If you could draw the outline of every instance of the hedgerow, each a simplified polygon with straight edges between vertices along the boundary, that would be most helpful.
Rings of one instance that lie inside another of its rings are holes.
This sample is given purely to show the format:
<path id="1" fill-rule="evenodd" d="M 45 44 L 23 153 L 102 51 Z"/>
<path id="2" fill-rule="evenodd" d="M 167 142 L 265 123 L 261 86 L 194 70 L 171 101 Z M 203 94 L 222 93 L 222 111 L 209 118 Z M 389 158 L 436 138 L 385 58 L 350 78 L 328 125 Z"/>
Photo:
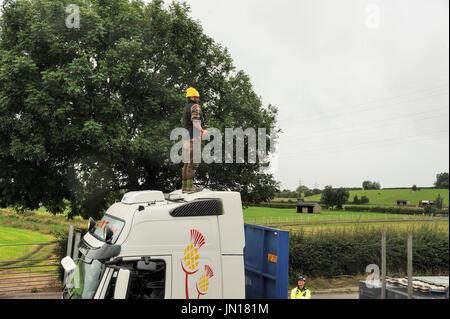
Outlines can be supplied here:
<path id="1" fill-rule="evenodd" d="M 323 277 L 327 278 L 344 275 L 356 275 L 365 273 L 366 265 L 375 264 L 381 266 L 381 241 L 382 231 L 380 227 L 359 226 L 351 228 L 344 228 L 312 234 L 302 232 L 291 234 L 290 240 L 289 271 L 291 280 L 299 275 L 313 277 Z M 441 230 L 436 226 L 422 225 L 422 226 L 406 229 L 387 228 L 387 274 L 406 274 L 407 260 L 407 237 L 410 231 L 413 235 L 413 261 L 414 275 L 449 275 L 449 239 L 448 232 Z"/>

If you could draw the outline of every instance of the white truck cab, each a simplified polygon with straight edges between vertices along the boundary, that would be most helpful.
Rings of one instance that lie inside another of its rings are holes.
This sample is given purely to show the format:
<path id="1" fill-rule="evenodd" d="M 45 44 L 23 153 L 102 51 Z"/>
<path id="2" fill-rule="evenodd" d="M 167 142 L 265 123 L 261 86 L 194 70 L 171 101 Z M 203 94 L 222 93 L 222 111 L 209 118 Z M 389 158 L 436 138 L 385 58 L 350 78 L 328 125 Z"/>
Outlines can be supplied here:
<path id="1" fill-rule="evenodd" d="M 205 190 L 194 194 L 182 194 L 180 190 L 166 195 L 159 191 L 149 191 L 131 192 L 124 195 L 121 201 L 111 206 L 98 225 L 91 221 L 89 231 L 82 239 L 79 250 L 81 255 L 76 266 L 73 261 L 69 260 L 73 267 L 64 266 L 68 273 L 64 294 L 64 298 L 108 299 L 124 299 L 128 298 L 141 299 L 245 299 L 245 280 L 243 251 L 245 243 L 243 214 L 240 194 L 236 192 L 219 192 Z"/>

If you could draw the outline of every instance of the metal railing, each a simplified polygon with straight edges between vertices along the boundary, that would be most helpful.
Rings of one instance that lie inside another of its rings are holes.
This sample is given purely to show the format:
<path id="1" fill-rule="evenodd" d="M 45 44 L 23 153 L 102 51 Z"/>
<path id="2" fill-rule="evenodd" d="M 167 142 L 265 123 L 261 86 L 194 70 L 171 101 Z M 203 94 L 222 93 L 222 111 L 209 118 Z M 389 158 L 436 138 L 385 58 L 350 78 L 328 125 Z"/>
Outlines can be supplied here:
<path id="1" fill-rule="evenodd" d="M 14 244 L 0 245 L 0 295 L 33 292 L 47 291 L 52 288 L 60 287 L 59 277 L 58 273 L 59 259 L 55 255 L 54 251 L 57 245 L 55 242 L 48 243 Z"/>

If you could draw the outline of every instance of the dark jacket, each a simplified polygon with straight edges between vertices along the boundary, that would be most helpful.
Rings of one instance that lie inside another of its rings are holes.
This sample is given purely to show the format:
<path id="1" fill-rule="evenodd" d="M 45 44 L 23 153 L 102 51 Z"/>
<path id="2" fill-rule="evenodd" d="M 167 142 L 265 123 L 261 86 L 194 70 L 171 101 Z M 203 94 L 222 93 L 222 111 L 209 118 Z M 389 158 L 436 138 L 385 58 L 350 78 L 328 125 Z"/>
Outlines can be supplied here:
<path id="1" fill-rule="evenodd" d="M 192 101 L 189 101 L 186 105 L 184 109 L 183 118 L 183 124 L 185 129 L 189 131 L 190 139 L 194 139 L 194 135 L 193 120 L 200 120 L 201 122 L 201 109 L 199 105 Z"/>

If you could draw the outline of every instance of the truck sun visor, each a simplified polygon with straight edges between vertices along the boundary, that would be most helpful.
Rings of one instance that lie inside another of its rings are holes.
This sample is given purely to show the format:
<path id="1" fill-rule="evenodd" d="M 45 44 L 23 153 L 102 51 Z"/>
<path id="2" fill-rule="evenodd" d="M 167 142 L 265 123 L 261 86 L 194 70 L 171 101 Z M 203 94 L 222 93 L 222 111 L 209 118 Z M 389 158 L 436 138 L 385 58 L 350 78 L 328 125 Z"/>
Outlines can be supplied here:
<path id="1" fill-rule="evenodd" d="M 202 216 L 214 216 L 223 215 L 223 207 L 221 199 L 199 199 L 192 202 L 179 206 L 175 208 L 170 211 L 170 215 L 173 217 L 181 217 Z"/>

